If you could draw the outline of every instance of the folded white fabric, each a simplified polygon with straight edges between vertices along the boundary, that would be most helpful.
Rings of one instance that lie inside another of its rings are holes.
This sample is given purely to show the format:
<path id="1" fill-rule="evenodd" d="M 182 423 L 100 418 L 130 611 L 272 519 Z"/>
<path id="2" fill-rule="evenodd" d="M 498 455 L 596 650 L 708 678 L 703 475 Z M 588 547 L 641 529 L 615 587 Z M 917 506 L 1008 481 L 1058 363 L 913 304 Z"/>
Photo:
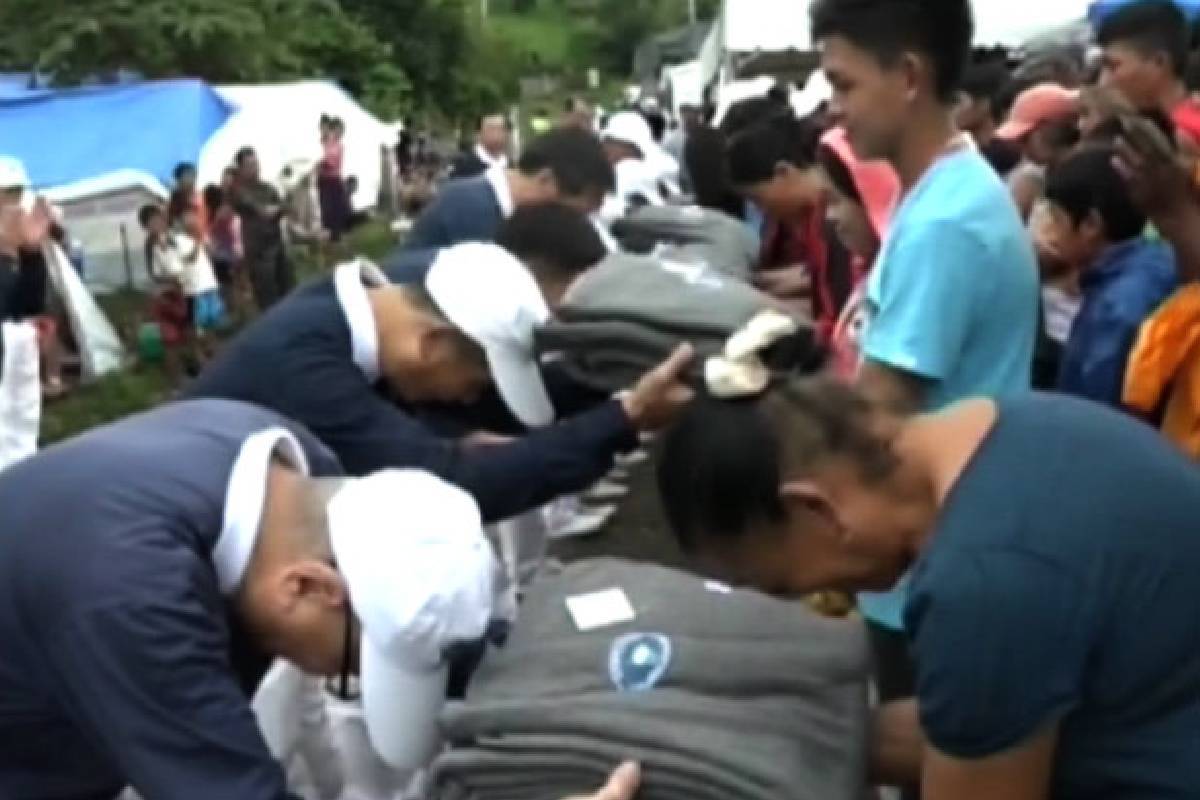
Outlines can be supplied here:
<path id="1" fill-rule="evenodd" d="M 797 332 L 799 327 L 795 320 L 775 310 L 764 310 L 754 317 L 728 339 L 722 354 L 708 359 L 705 364 L 705 379 L 708 390 L 713 396 L 724 399 L 733 399 L 753 396 L 765 390 L 770 382 L 771 374 L 760 355 L 772 345 Z"/>

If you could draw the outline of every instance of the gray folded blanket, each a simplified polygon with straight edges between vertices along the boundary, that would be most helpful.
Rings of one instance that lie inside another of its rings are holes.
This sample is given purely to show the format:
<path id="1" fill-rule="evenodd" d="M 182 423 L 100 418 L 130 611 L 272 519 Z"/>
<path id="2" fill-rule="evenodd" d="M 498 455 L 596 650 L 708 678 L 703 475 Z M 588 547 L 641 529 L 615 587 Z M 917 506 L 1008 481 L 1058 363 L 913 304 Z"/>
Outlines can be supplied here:
<path id="1" fill-rule="evenodd" d="M 448 800 L 556 799 L 595 788 L 614 765 L 630 757 L 643 763 L 646 780 L 639 797 L 649 800 L 781 800 L 858 800 L 865 782 L 868 657 L 864 631 L 859 623 L 822 619 L 801 605 L 712 584 L 682 572 L 603 558 L 580 563 L 533 582 L 507 646 L 488 656 L 473 679 L 465 702 L 451 705 L 443 715 L 443 729 L 452 748 L 433 764 L 434 796 Z M 620 586 L 636 614 L 634 619 L 588 631 L 579 631 L 567 610 L 566 598 Z"/>

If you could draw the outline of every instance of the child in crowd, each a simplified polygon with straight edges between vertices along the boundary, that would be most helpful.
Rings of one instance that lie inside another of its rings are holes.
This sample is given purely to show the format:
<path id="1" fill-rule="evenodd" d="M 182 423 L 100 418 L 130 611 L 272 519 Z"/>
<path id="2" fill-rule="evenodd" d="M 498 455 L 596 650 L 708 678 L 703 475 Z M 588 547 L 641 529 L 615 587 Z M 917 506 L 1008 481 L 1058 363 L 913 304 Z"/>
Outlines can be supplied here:
<path id="1" fill-rule="evenodd" d="M 1120 408 L 1125 368 L 1140 325 L 1174 291 L 1178 281 L 1173 250 L 1163 242 L 1145 237 L 1147 219 L 1131 198 L 1127 185 L 1113 163 L 1116 155 L 1112 147 L 1088 145 L 1075 152 L 1049 173 L 1045 195 L 1049 204 L 1048 245 L 1078 278 L 1083 301 L 1064 349 L 1057 389 Z"/>
<path id="2" fill-rule="evenodd" d="M 144 249 L 146 267 L 154 289 L 149 313 L 158 326 L 162 343 L 164 368 L 172 385 L 178 386 L 182 383 L 184 372 L 180 351 L 189 340 L 188 310 L 186 298 L 181 288 L 180 277 L 181 268 L 169 228 L 167 213 L 160 205 L 149 204 L 139 210 L 139 221 L 146 234 Z"/>
<path id="3" fill-rule="evenodd" d="M 240 219 L 232 205 L 233 171 L 228 168 L 220 186 L 208 186 L 205 191 L 205 201 L 210 221 L 208 245 L 213 268 L 220 288 L 225 307 L 238 319 L 243 317 L 245 304 L 241 302 L 242 293 L 240 267 L 243 255 Z"/>
<path id="4" fill-rule="evenodd" d="M 174 245 L 180 261 L 180 283 L 188 305 L 188 318 L 193 332 L 194 354 L 200 367 L 212 357 L 214 350 L 213 336 L 224 320 L 225 312 L 215 272 L 204 243 L 204 232 L 200 214 L 193 208 L 188 208 L 183 214 L 179 231 L 173 234 Z"/>

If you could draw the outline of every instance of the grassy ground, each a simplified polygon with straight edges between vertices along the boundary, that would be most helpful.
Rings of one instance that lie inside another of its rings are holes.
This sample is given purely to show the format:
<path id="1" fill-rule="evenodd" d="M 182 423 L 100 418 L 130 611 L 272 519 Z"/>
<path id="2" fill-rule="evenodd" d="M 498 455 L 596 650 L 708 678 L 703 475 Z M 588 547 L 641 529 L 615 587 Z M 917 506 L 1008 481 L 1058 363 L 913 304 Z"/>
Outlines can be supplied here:
<path id="1" fill-rule="evenodd" d="M 146 409 L 163 401 L 173 389 L 159 364 L 135 364 L 126 370 L 107 376 L 93 384 L 77 388 L 69 396 L 44 406 L 41 428 L 41 443 L 49 444 L 97 426 Z M 98 298 L 131 353 L 136 353 L 136 332 L 148 305 L 145 294 L 133 291 L 124 291 Z M 393 235 L 384 223 L 370 223 L 357 230 L 336 256 L 357 255 L 379 258 L 390 250 L 394 242 Z M 324 268 L 315 254 L 305 251 L 295 253 L 298 278 L 304 280 L 316 275 Z"/>

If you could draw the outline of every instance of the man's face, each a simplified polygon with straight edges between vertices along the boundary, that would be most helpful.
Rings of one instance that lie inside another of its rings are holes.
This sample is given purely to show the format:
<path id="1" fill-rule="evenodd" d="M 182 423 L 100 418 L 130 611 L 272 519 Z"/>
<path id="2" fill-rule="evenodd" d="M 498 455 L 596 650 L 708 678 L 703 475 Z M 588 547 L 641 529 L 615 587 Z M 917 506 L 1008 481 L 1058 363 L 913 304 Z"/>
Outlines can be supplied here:
<path id="1" fill-rule="evenodd" d="M 21 187 L 7 187 L 0 190 L 0 208 L 11 206 L 19 206 L 21 202 L 24 192 Z"/>
<path id="2" fill-rule="evenodd" d="M 494 116 L 483 119 L 479 135 L 479 141 L 482 147 L 490 153 L 497 155 L 506 152 L 508 145 L 508 134 L 506 122 L 502 116 Z"/>
<path id="3" fill-rule="evenodd" d="M 955 119 L 957 127 L 961 130 L 971 134 L 979 141 L 981 133 L 989 129 L 993 121 L 991 114 L 991 102 L 986 98 L 979 98 L 963 93 L 959 98 L 955 111 Z"/>
<path id="4" fill-rule="evenodd" d="M 1101 85 L 1115 90 L 1137 109 L 1144 111 L 1160 108 L 1164 90 L 1170 86 L 1171 75 L 1162 55 L 1148 56 L 1138 49 L 1122 43 L 1114 43 L 1104 48 L 1102 64 Z"/>
<path id="5" fill-rule="evenodd" d="M 181 173 L 178 182 L 178 186 L 185 191 L 192 191 L 195 189 L 196 181 L 196 174 L 194 170 L 188 170 Z"/>
<path id="6" fill-rule="evenodd" d="M 816 170 L 805 170 L 790 164 L 780 164 L 776 169 L 776 174 L 764 181 L 738 188 L 739 193 L 759 207 L 764 213 L 775 219 L 789 219 L 805 212 L 821 199 L 824 187 L 822 179 Z"/>
<path id="7" fill-rule="evenodd" d="M 1065 210 L 1052 202 L 1042 233 L 1044 247 L 1063 263 L 1076 270 L 1086 267 L 1096 256 L 1103 245 L 1100 239 L 1098 227 L 1092 220 L 1086 219 L 1077 224 Z"/>
<path id="8" fill-rule="evenodd" d="M 789 487 L 780 487 L 787 514 L 781 523 L 763 523 L 731 543 L 726 541 L 700 548 L 700 561 L 705 570 L 738 585 L 750 586 L 777 597 L 801 597 L 819 591 L 885 591 L 892 588 L 909 566 L 902 531 L 896 526 L 892 502 L 859 486 L 850 494 L 820 500 L 788 498 Z"/>
<path id="9" fill-rule="evenodd" d="M 485 354 L 483 350 L 447 324 L 429 319 L 423 331 L 405 334 L 405 340 L 383 348 L 381 354 L 381 370 L 387 386 L 396 397 L 409 405 L 428 404 L 465 405 L 474 402 L 492 381 Z"/>
<path id="10" fill-rule="evenodd" d="M 895 67 L 885 67 L 871 54 L 838 35 L 824 40 L 822 48 L 822 67 L 833 88 L 833 96 L 830 111 L 834 123 L 843 125 L 856 154 L 862 159 L 889 159 L 895 155 L 905 126 L 911 99 L 916 91 L 911 57 L 900 57 Z"/>

